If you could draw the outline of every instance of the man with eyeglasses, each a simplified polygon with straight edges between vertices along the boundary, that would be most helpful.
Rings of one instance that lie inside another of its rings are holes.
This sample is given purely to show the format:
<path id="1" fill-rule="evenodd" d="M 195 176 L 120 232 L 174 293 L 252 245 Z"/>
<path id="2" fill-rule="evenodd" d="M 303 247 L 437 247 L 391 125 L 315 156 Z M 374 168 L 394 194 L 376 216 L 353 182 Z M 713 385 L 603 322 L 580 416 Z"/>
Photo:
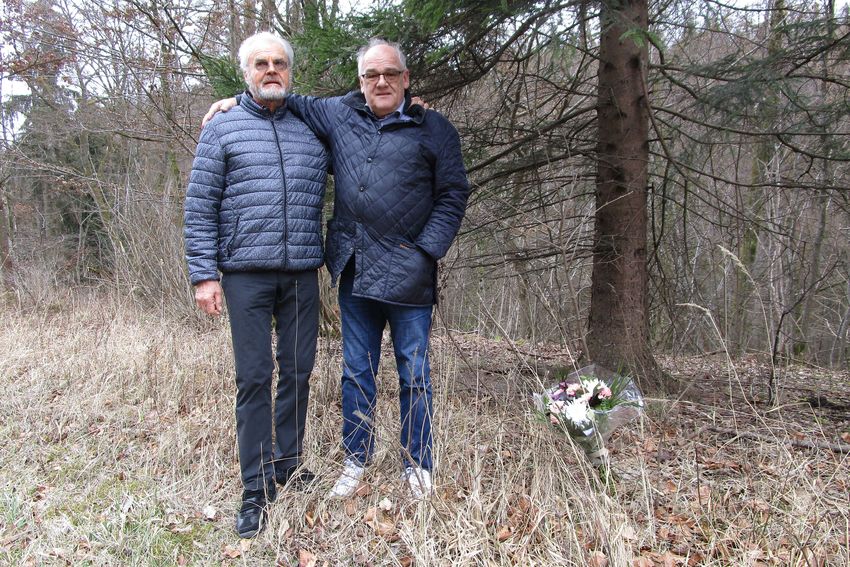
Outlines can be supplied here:
<path id="1" fill-rule="evenodd" d="M 254 537 L 263 527 L 267 517 L 267 505 L 277 497 L 276 484 L 308 484 L 315 476 L 301 465 L 310 377 L 314 364 L 318 331 L 319 296 L 318 269 L 324 261 L 321 236 L 322 212 L 328 165 L 327 149 L 314 133 L 284 105 L 294 56 L 289 42 L 267 32 L 248 37 L 239 48 L 240 64 L 248 89 L 238 108 L 216 117 L 202 130 L 186 194 L 184 220 L 186 255 L 197 304 L 207 315 L 221 315 L 223 297 L 228 307 L 236 371 L 236 425 L 242 485 L 242 503 L 235 522 L 239 537 Z M 272 327 L 277 337 L 276 352 L 279 374 L 272 415 Z"/>
<path id="2" fill-rule="evenodd" d="M 346 457 L 343 470 L 329 496 L 346 498 L 355 492 L 374 452 L 376 385 L 383 330 L 389 323 L 398 373 L 403 477 L 415 499 L 432 493 L 433 444 L 432 423 L 433 410 L 429 358 L 429 336 L 436 295 L 437 261 L 447 253 L 464 216 L 469 190 L 457 131 L 441 114 L 410 103 L 407 60 L 397 44 L 375 38 L 357 52 L 360 90 L 335 98 L 288 96 L 286 103 L 331 149 L 335 182 L 334 215 L 328 223 L 325 258 L 334 283 L 339 282 L 339 300 L 342 324 L 343 350 L 342 394 L 343 440 Z M 206 116 L 230 104 L 220 100 Z"/>

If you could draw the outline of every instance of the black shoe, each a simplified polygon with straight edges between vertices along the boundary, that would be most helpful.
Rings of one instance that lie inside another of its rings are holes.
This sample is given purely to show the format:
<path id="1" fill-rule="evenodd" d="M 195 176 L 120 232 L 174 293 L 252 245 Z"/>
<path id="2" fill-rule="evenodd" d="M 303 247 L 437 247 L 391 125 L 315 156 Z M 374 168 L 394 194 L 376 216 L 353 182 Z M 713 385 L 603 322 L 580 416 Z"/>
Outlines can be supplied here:
<path id="1" fill-rule="evenodd" d="M 307 469 L 296 465 L 294 466 L 279 472 L 276 476 L 276 482 L 281 485 L 291 484 L 293 488 L 306 488 L 316 479 L 316 475 Z"/>
<path id="2" fill-rule="evenodd" d="M 239 512 L 236 517 L 236 531 L 240 538 L 251 538 L 257 535 L 264 527 L 268 518 L 268 504 L 274 501 L 276 494 L 276 490 L 273 484 L 269 491 L 246 491 L 243 493 L 242 504 Z"/>

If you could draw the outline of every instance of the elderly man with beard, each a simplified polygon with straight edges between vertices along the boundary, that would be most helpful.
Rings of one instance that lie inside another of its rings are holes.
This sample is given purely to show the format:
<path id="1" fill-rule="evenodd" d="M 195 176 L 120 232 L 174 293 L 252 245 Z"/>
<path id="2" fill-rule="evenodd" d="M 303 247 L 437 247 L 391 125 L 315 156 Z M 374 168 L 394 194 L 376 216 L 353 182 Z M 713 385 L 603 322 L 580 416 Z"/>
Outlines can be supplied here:
<path id="1" fill-rule="evenodd" d="M 360 89 L 343 97 L 319 98 L 289 95 L 286 103 L 331 149 L 335 182 L 334 216 L 327 225 L 326 260 L 333 282 L 339 281 L 339 300 L 342 323 L 343 353 L 342 386 L 343 442 L 346 453 L 344 468 L 329 496 L 346 498 L 354 493 L 374 452 L 374 414 L 382 335 L 385 325 L 390 327 L 399 381 L 402 474 L 414 498 L 424 497 L 432 492 L 433 438 L 431 427 L 433 414 L 429 356 L 429 337 L 436 294 L 437 261 L 447 253 L 464 217 L 469 190 L 457 131 L 444 116 L 411 103 L 406 58 L 397 44 L 375 38 L 357 52 Z M 206 117 L 235 103 L 232 99 L 215 103 Z"/>
<path id="2" fill-rule="evenodd" d="M 310 375 L 314 365 L 318 328 L 319 294 L 317 269 L 323 264 L 321 225 L 328 161 L 326 149 L 309 128 L 286 108 L 285 101 L 294 56 L 289 43 L 267 31 L 245 39 L 238 52 L 248 92 L 237 108 L 214 118 L 202 131 L 187 190 L 184 221 L 187 262 L 197 305 L 207 314 L 220 315 L 224 297 L 228 307 L 236 371 L 236 425 L 243 494 L 235 526 L 240 537 L 253 537 L 262 529 L 267 517 L 267 505 L 275 500 L 278 485 L 312 482 L 313 474 L 301 466 Z M 274 369 L 272 354 L 272 328 L 276 335 L 277 385 L 272 408 L 272 384 Z"/>

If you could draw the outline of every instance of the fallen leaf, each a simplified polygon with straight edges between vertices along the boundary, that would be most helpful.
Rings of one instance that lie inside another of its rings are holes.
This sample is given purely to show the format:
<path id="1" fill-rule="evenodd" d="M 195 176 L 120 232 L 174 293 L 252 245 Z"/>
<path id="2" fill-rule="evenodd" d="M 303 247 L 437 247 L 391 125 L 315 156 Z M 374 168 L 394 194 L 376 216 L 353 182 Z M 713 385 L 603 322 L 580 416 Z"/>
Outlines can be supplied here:
<path id="1" fill-rule="evenodd" d="M 250 539 L 240 539 L 239 546 L 241 551 L 243 552 L 247 552 L 250 548 L 251 547 L 254 540 Z"/>
<path id="2" fill-rule="evenodd" d="M 356 502 L 352 499 L 347 499 L 344 505 L 345 512 L 349 517 L 353 517 L 357 512 L 357 506 Z"/>
<path id="3" fill-rule="evenodd" d="M 370 485 L 366 483 L 361 482 L 356 491 L 355 490 L 355 495 L 362 498 L 371 495 L 372 489 Z"/>
<path id="4" fill-rule="evenodd" d="M 501 542 L 507 540 L 512 534 L 510 526 L 502 526 L 497 533 L 497 539 Z"/>
<path id="5" fill-rule="evenodd" d="M 589 567 L 608 567 L 608 559 L 604 553 L 597 550 L 592 553 L 589 559 L 588 563 Z"/>
<path id="6" fill-rule="evenodd" d="M 305 520 L 307 524 L 311 529 L 315 527 L 316 523 L 316 519 L 315 510 L 309 509 L 305 514 Z"/>
<path id="7" fill-rule="evenodd" d="M 674 554 L 669 550 L 661 555 L 661 560 L 664 567 L 675 567 L 685 562 L 685 558 Z"/>
<path id="8" fill-rule="evenodd" d="M 632 567 L 654 567 L 654 562 L 649 558 L 644 556 L 637 558 L 632 561 Z"/>
<path id="9" fill-rule="evenodd" d="M 317 562 L 316 556 L 311 552 L 304 549 L 299 549 L 299 560 L 298 567 L 315 567 Z"/>
<path id="10" fill-rule="evenodd" d="M 771 508 L 767 502 L 760 498 L 751 498 L 744 502 L 744 506 L 751 509 L 761 512 L 770 512 Z"/>
<path id="11" fill-rule="evenodd" d="M 227 559 L 234 559 L 239 557 L 242 555 L 242 551 L 238 548 L 226 544 L 222 550 L 222 555 Z"/>
<path id="12" fill-rule="evenodd" d="M 850 443 L 850 432 L 845 432 L 840 435 L 841 439 L 846 443 Z"/>
<path id="13" fill-rule="evenodd" d="M 379 521 L 373 526 L 373 530 L 375 534 L 388 540 L 389 541 L 394 541 L 397 539 L 396 534 L 396 527 L 394 523 L 387 521 Z"/>
<path id="14" fill-rule="evenodd" d="M 370 526 L 375 534 L 390 541 L 396 541 L 398 538 L 395 521 L 386 517 L 384 513 L 380 511 L 378 507 L 370 507 L 364 516 L 363 521 Z"/>
<path id="15" fill-rule="evenodd" d="M 172 533 L 178 534 L 182 534 L 191 533 L 193 529 L 191 525 L 187 524 L 182 524 L 173 522 L 168 524 L 167 524 L 166 528 Z"/>
<path id="16" fill-rule="evenodd" d="M 674 459 L 676 455 L 672 452 L 663 448 L 659 448 L 656 453 L 655 458 L 659 463 L 663 463 Z"/>
<path id="17" fill-rule="evenodd" d="M 406 556 L 399 559 L 399 564 L 400 562 L 401 567 L 410 567 L 414 564 L 414 560 L 413 557 L 407 556 Z"/>
<path id="18" fill-rule="evenodd" d="M 629 525 L 625 525 L 621 533 L 621 537 L 625 540 L 630 541 L 636 541 L 637 537 L 636 533 L 633 527 Z"/>
<path id="19" fill-rule="evenodd" d="M 532 503 L 531 498 L 527 495 L 521 495 L 518 500 L 518 507 L 522 512 L 527 514 L 532 508 Z"/>
<path id="20" fill-rule="evenodd" d="M 46 496 L 46 494 L 49 489 L 46 485 L 38 485 L 35 489 L 33 495 L 33 500 L 38 501 L 43 500 Z"/>

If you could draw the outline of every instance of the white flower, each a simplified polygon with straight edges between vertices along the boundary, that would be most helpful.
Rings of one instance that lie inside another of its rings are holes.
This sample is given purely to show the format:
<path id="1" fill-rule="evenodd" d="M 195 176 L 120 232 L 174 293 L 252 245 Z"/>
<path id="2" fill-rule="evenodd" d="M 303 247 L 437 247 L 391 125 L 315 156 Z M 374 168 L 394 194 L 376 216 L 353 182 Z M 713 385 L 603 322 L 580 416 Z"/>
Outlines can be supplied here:
<path id="1" fill-rule="evenodd" d="M 579 427 L 590 422 L 589 407 L 586 401 L 580 399 L 572 402 L 566 405 L 562 412 L 575 426 Z"/>

